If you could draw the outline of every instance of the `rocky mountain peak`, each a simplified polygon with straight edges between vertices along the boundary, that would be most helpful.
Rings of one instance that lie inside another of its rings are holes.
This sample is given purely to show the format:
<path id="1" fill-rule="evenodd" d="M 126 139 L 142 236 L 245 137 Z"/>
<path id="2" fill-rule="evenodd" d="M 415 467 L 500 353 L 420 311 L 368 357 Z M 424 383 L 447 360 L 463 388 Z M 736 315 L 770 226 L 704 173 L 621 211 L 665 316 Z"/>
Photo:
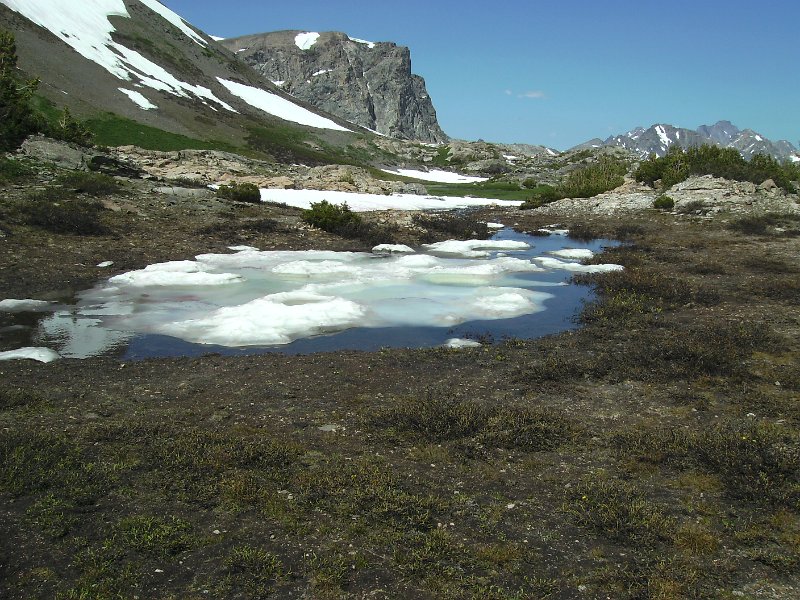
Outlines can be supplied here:
<path id="1" fill-rule="evenodd" d="M 422 77 L 412 74 L 410 49 L 391 42 L 373 42 L 352 38 L 341 32 L 278 31 L 227 39 L 220 42 L 258 72 L 292 95 L 335 115 L 388 136 L 427 142 L 442 142 L 448 139 L 438 124 L 435 110 Z"/>

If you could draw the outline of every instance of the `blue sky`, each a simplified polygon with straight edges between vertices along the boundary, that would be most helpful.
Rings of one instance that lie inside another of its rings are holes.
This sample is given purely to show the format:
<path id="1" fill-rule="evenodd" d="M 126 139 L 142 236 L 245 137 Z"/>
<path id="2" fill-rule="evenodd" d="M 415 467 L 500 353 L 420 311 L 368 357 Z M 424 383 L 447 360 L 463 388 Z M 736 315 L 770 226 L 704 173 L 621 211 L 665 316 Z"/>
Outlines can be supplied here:
<path id="1" fill-rule="evenodd" d="M 279 30 L 342 31 L 351 36 L 376 41 L 391 41 L 411 47 L 412 71 L 424 77 L 444 131 L 462 139 L 545 144 L 562 150 L 594 137 L 602 138 L 640 126 L 663 123 L 692 128 L 726 118 L 741 128 L 751 128 L 775 140 L 785 138 L 797 146 L 800 140 L 800 46 L 797 42 L 800 4 L 797 0 L 670 0 L 550 0 L 546 1 L 406 0 L 397 3 L 355 0 L 277 0 L 162 0 L 168 7 L 208 33 L 224 37 Z"/>

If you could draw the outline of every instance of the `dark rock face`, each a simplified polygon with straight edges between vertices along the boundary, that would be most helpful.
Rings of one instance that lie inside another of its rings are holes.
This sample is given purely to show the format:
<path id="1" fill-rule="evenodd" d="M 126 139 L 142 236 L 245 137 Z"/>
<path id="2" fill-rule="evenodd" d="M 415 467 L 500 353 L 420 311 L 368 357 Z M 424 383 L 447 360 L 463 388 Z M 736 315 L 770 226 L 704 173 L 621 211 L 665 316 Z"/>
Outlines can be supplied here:
<path id="1" fill-rule="evenodd" d="M 258 72 L 294 96 L 349 121 L 391 137 L 429 142 L 442 142 L 448 139 L 438 124 L 436 113 L 422 77 L 411 74 L 410 49 L 389 42 L 373 43 L 353 40 L 343 33 L 331 32 L 322 33 L 316 38 L 301 31 L 282 31 L 222 40 L 223 44 Z"/>

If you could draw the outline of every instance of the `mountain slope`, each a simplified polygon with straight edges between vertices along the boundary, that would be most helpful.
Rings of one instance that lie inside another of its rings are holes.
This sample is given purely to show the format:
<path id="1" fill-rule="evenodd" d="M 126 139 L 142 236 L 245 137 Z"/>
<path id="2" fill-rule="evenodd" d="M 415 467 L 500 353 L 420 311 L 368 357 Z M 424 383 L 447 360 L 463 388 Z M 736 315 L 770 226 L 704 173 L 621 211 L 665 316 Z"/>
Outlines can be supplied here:
<path id="1" fill-rule="evenodd" d="M 376 43 L 352 39 L 340 32 L 326 32 L 278 31 L 223 40 L 219 41 L 262 75 L 292 94 L 326 111 L 390 137 L 428 142 L 443 142 L 448 139 L 438 124 L 436 113 L 422 77 L 411 73 L 410 49 L 388 42 Z"/>
<path id="2" fill-rule="evenodd" d="M 612 146 L 624 148 L 643 158 L 653 154 L 660 157 L 665 155 L 670 148 L 675 146 L 685 149 L 705 144 L 736 148 L 747 160 L 757 153 L 769 155 L 779 160 L 800 161 L 797 150 L 792 144 L 784 140 L 774 142 L 750 129 L 741 130 L 729 121 L 720 121 L 711 126 L 703 125 L 694 130 L 680 128 L 667 124 L 656 124 L 646 129 L 639 127 L 626 133 L 610 137 L 603 141 L 596 138 L 573 148 L 578 149 L 605 146 Z"/>
<path id="3" fill-rule="evenodd" d="M 271 139 L 290 139 L 297 143 L 344 145 L 356 138 L 356 133 L 367 133 L 362 128 L 330 115 L 282 91 L 236 59 L 234 55 L 155 0 L 83 0 L 79 3 L 66 3 L 59 0 L 0 0 L 0 27 L 15 33 L 20 66 L 27 74 L 41 77 L 40 93 L 58 106 L 67 106 L 81 117 L 94 117 L 109 113 L 170 132 L 204 140 L 215 139 L 240 148 L 256 129 L 265 129 Z"/>

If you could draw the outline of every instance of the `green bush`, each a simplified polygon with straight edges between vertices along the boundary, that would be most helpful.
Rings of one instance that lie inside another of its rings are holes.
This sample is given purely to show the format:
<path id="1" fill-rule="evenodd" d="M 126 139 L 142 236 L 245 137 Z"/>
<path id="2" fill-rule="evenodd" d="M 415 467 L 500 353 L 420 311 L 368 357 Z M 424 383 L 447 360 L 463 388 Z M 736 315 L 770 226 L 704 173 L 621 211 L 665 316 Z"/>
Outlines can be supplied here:
<path id="1" fill-rule="evenodd" d="M 440 232 L 460 238 L 468 238 L 472 237 L 485 238 L 490 234 L 486 223 L 480 222 L 472 216 L 448 214 L 423 214 L 413 215 L 412 222 L 416 225 L 424 228 L 430 232 Z"/>
<path id="2" fill-rule="evenodd" d="M 65 188 L 93 196 L 104 196 L 119 192 L 121 189 L 119 182 L 112 177 L 104 174 L 90 172 L 74 171 L 59 177 L 57 181 Z"/>
<path id="3" fill-rule="evenodd" d="M 57 122 L 46 129 L 46 133 L 51 137 L 64 141 L 74 143 L 85 146 L 91 146 L 93 141 L 93 135 L 84 122 L 78 121 L 73 118 L 68 108 L 66 106 Z"/>
<path id="4" fill-rule="evenodd" d="M 235 201 L 251 203 L 260 203 L 261 199 L 259 188 L 255 184 L 249 183 L 233 183 L 220 186 L 217 190 L 217 196 L 224 199 Z"/>
<path id="5" fill-rule="evenodd" d="M 570 173 L 565 181 L 558 186 L 558 193 L 565 198 L 589 198 L 623 185 L 625 174 L 628 168 L 625 162 L 609 157 L 601 157 L 597 162 Z"/>
<path id="6" fill-rule="evenodd" d="M 789 192 L 795 191 L 792 181 L 800 179 L 800 170 L 794 165 L 782 165 L 772 157 L 756 153 L 750 161 L 745 160 L 739 152 L 732 148 L 720 148 L 716 146 L 704 145 L 684 150 L 676 146 L 671 147 L 666 156 L 660 158 L 653 155 L 641 163 L 634 175 L 636 180 L 654 186 L 657 181 L 661 181 L 661 186 L 665 189 L 683 181 L 693 175 L 711 175 L 732 180 L 747 181 L 759 184 L 770 178 L 780 187 Z"/>
<path id="7" fill-rule="evenodd" d="M 556 201 L 564 197 L 559 193 L 557 189 L 549 185 L 541 184 L 535 187 L 531 192 L 531 194 L 520 207 L 522 209 L 531 209 L 538 208 L 542 206 Z"/>
<path id="8" fill-rule="evenodd" d="M 654 200 L 653 207 L 660 210 L 672 210 L 675 204 L 673 198 L 663 194 Z"/>
<path id="9" fill-rule="evenodd" d="M 538 182 L 535 178 L 529 177 L 522 181 L 522 187 L 523 187 L 527 189 L 533 189 L 537 187 L 538 183 Z"/>
<path id="10" fill-rule="evenodd" d="M 312 203 L 310 208 L 303 211 L 301 219 L 310 225 L 329 232 L 334 233 L 347 229 L 352 228 L 362 223 L 361 217 L 357 214 L 351 211 L 347 204 L 336 205 L 332 204 L 325 200 L 317 203 Z"/>

